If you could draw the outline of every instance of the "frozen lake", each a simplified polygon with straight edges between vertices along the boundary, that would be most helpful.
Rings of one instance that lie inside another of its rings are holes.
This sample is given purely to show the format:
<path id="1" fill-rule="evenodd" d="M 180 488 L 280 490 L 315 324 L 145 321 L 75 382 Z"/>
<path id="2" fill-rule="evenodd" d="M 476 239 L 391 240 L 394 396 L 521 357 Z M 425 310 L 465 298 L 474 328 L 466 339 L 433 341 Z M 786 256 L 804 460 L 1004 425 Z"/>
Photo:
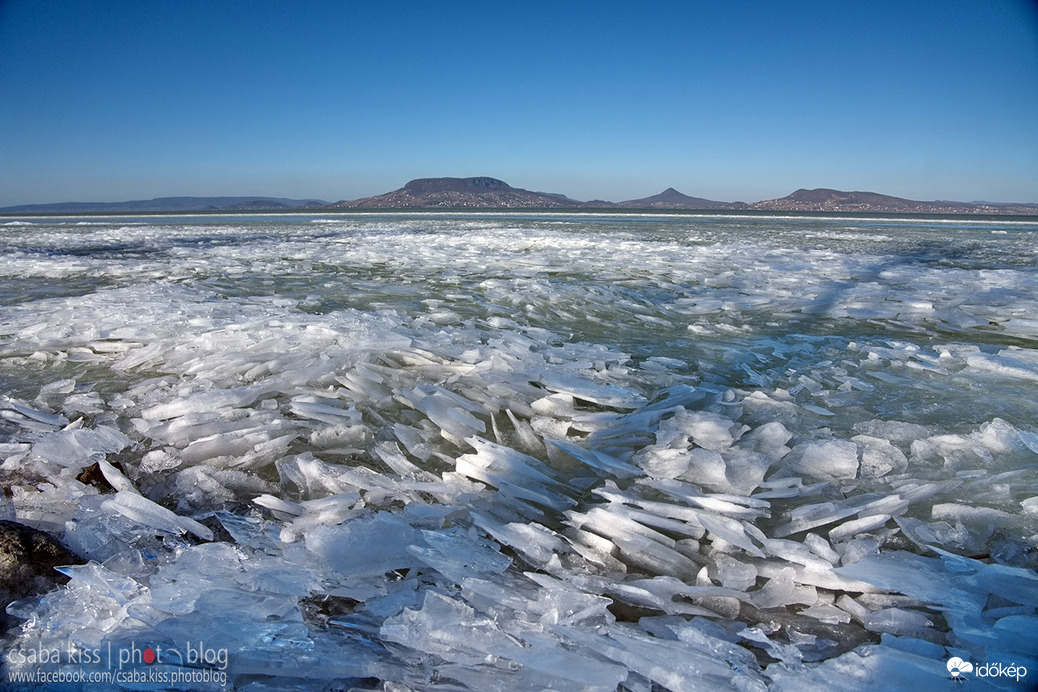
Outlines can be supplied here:
<path id="1" fill-rule="evenodd" d="M 25 218 L 0 221 L 0 516 L 46 530 L 83 558 L 66 587 L 7 609 L 25 623 L 5 641 L 8 674 L 39 671 L 146 674 L 162 688 L 178 675 L 197 674 L 191 689 L 617 690 L 912 688 L 949 679 L 949 659 L 1028 668 L 1028 680 L 964 674 L 981 685 L 1023 690 L 1038 671 L 1038 220 L 700 215 L 380 213 L 335 215 Z M 134 687 L 123 675 L 82 689 Z M 58 662 L 25 654 L 59 649 Z"/>

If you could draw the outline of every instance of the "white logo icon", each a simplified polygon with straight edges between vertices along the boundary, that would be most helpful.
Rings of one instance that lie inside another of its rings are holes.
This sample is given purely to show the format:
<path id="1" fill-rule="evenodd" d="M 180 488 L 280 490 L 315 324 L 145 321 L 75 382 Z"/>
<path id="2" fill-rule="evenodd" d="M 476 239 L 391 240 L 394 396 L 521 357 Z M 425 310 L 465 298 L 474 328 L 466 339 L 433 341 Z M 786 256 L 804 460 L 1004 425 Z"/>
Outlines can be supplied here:
<path id="1" fill-rule="evenodd" d="M 958 657 L 953 657 L 947 661 L 946 667 L 948 671 L 953 679 L 958 679 L 965 673 L 969 673 L 973 672 L 973 664 Z"/>

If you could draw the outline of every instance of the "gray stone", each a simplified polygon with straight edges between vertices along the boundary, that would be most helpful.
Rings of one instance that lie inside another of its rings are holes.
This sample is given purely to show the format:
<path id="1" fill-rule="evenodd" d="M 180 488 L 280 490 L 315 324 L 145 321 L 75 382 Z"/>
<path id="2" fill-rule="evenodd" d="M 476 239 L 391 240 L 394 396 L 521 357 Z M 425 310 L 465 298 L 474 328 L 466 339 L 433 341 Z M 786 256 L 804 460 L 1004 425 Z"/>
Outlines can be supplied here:
<path id="1" fill-rule="evenodd" d="M 6 607 L 14 601 L 46 592 L 65 582 L 69 579 L 54 569 L 59 566 L 82 563 L 82 561 L 47 533 L 12 521 L 0 521 L 0 631 L 6 630 L 15 624 L 18 620 L 6 614 Z"/>

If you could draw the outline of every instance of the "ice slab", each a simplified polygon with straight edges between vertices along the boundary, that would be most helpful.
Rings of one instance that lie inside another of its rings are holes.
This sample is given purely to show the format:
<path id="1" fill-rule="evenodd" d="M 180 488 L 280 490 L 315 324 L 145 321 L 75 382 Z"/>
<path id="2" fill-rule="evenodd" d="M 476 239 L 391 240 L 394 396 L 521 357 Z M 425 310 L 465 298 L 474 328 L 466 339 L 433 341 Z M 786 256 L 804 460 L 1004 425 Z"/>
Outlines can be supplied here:
<path id="1" fill-rule="evenodd" d="M 797 444 L 782 460 L 783 466 L 791 472 L 820 480 L 842 480 L 853 479 L 857 476 L 859 467 L 859 456 L 857 447 L 853 442 L 840 440 L 817 440 Z"/>
<path id="2" fill-rule="evenodd" d="M 119 490 L 112 499 L 104 501 L 101 506 L 104 510 L 113 511 L 151 528 L 176 534 L 190 533 L 204 540 L 210 541 L 214 539 L 213 533 L 209 528 L 190 518 L 178 515 L 135 492 L 127 490 Z"/>
<path id="3" fill-rule="evenodd" d="M 593 403 L 612 408 L 625 409 L 633 409 L 644 406 L 647 402 L 643 396 L 623 389 L 615 385 L 605 385 L 551 371 L 547 371 L 538 375 L 538 381 L 549 391 L 566 394 Z"/>
<path id="4" fill-rule="evenodd" d="M 631 478 L 643 475 L 642 470 L 632 465 L 598 451 L 586 449 L 566 440 L 548 440 L 549 444 L 592 467 L 607 474 L 620 478 Z"/>
<path id="5" fill-rule="evenodd" d="M 887 646 L 869 645 L 821 663 L 803 667 L 781 666 L 768 670 L 768 675 L 773 682 L 772 689 L 784 691 L 816 691 L 863 692 L 874 689 L 878 681 L 897 689 L 929 688 L 947 683 L 948 673 L 944 661 Z"/>
<path id="6" fill-rule="evenodd" d="M 347 580 L 381 576 L 392 570 L 416 568 L 422 564 L 409 550 L 411 546 L 422 543 L 421 535 L 404 517 L 384 512 L 379 512 L 367 517 L 363 517 L 338 525 L 319 525 L 304 530 L 303 539 L 307 551 L 325 568 L 334 570 Z"/>
<path id="7" fill-rule="evenodd" d="M 838 574 L 873 584 L 887 590 L 906 594 L 927 602 L 964 612 L 980 612 L 987 599 L 985 592 L 977 589 L 961 576 L 948 571 L 940 559 L 924 557 L 901 551 L 866 556 L 856 562 L 838 567 L 834 571 Z"/>
<path id="8" fill-rule="evenodd" d="M 33 453 L 42 458 L 67 467 L 83 467 L 110 453 L 118 452 L 130 445 L 130 441 L 123 433 L 109 426 L 101 425 L 91 429 L 83 428 L 58 431 L 44 434 L 32 447 Z"/>

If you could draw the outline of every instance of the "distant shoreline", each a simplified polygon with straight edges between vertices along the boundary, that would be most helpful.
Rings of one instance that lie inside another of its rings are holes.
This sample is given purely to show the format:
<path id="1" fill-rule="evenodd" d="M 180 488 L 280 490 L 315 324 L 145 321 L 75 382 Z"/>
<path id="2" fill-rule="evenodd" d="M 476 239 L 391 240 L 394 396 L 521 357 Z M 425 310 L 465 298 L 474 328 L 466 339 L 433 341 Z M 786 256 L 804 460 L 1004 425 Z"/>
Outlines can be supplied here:
<path id="1" fill-rule="evenodd" d="M 73 212 L 0 212 L 0 219 L 46 219 L 115 218 L 247 217 L 268 216 L 287 217 L 310 216 L 341 216 L 345 217 L 369 215 L 413 216 L 432 215 L 473 215 L 515 216 L 532 214 L 547 216 L 658 216 L 665 217 L 682 216 L 711 217 L 790 218 L 881 219 L 985 221 L 997 222 L 1006 220 L 1038 223 L 1038 213 L 924 212 L 813 210 L 721 209 L 680 209 L 589 207 L 526 207 L 408 207 L 386 208 L 330 208 L 317 207 L 286 210 L 278 208 L 241 210 L 125 211 L 115 212 L 95 211 Z"/>
<path id="2" fill-rule="evenodd" d="M 961 202 L 944 200 L 922 201 L 863 191 L 844 191 L 827 188 L 798 189 L 785 197 L 749 203 L 739 201 L 727 202 L 686 195 L 671 187 L 653 196 L 617 202 L 599 199 L 580 201 L 558 193 L 538 192 L 514 187 L 499 179 L 484 176 L 464 178 L 443 177 L 413 179 L 401 188 L 376 196 L 330 203 L 316 198 L 296 199 L 264 196 L 226 197 L 179 196 L 116 202 L 63 202 L 0 207 L 0 216 L 17 215 L 209 214 L 220 215 L 243 213 L 340 213 L 350 211 L 445 211 L 449 212 L 472 211 L 491 213 L 500 210 L 530 213 L 556 211 L 623 213 L 703 213 L 787 214 L 894 215 L 1038 216 L 1038 203 Z"/>

